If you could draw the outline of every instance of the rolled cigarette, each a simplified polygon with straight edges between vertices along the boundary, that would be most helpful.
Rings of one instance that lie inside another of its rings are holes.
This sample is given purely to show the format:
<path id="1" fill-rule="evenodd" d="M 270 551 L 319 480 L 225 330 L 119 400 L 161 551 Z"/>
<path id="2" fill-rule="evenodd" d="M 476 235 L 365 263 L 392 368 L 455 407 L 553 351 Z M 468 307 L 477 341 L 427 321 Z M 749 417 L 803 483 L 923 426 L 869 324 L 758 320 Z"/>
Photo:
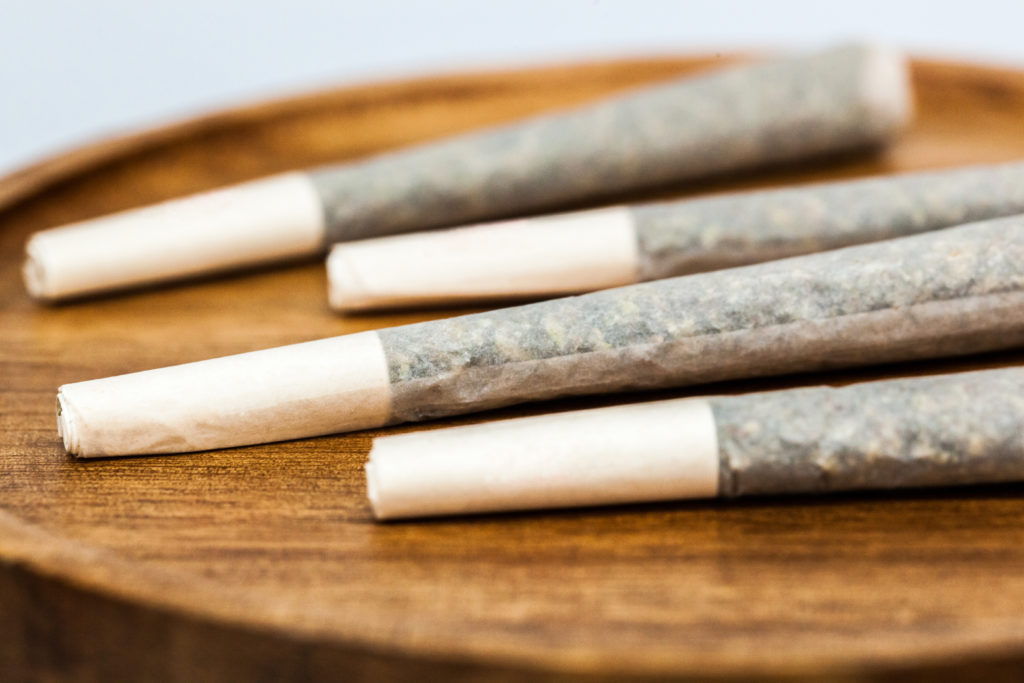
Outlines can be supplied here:
<path id="1" fill-rule="evenodd" d="M 721 380 L 969 353 L 1017 346 L 1024 342 L 1024 216 L 1014 216 L 896 239 L 743 267 L 656 281 L 528 305 L 415 324 L 135 374 L 64 385 L 58 395 L 65 446 L 81 457 L 186 451 L 294 438 L 465 413 L 555 397 L 689 385 Z"/>
<path id="2" fill-rule="evenodd" d="M 900 56 L 876 47 L 850 46 L 810 55 L 735 67 L 642 89 L 586 106 L 333 167 L 282 175 L 164 204 L 42 232 L 28 242 L 25 278 L 29 292 L 42 299 L 56 299 L 318 253 L 333 243 L 522 214 L 572 201 L 731 170 L 884 143 L 909 119 L 911 104 L 905 67 Z"/>
<path id="3" fill-rule="evenodd" d="M 376 518 L 383 519 L 683 499 L 959 485 L 1023 480 L 1024 472 L 1024 367 L 920 378 L 871 382 L 839 388 L 817 387 L 732 396 L 672 400 L 578 411 L 376 438 L 366 467 L 368 495 Z"/>
<path id="4" fill-rule="evenodd" d="M 1019 162 L 754 192 L 734 193 L 705 198 L 593 210 L 337 244 L 327 259 L 331 306 L 342 311 L 565 295 L 759 262 L 929 231 L 974 221 L 1024 212 L 1024 163 Z"/>

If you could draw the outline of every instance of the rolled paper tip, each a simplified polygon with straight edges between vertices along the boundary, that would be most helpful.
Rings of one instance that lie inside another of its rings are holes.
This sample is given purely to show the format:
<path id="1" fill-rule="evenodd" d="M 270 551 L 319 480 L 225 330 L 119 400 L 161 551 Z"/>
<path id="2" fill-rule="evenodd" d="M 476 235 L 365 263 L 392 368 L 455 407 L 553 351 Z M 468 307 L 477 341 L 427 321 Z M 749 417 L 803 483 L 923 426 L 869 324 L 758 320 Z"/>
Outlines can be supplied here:
<path id="1" fill-rule="evenodd" d="M 57 391 L 57 430 L 68 453 L 83 458 L 197 451 L 277 441 L 376 427 L 388 423 L 391 397 L 386 362 L 377 333 L 366 332 L 136 373 L 64 385 Z"/>
<path id="2" fill-rule="evenodd" d="M 707 497 L 718 495 L 719 467 L 716 427 L 709 402 L 701 399 L 678 399 L 532 417 L 379 438 L 375 440 L 366 467 L 368 497 L 377 520 L 417 517 Z"/>
<path id="3" fill-rule="evenodd" d="M 638 258 L 633 216 L 627 207 L 610 208 L 501 222 L 424 233 L 388 237 L 334 245 L 327 260 L 329 302 L 335 310 L 346 311 L 448 304 L 479 300 L 504 300 L 570 294 L 636 283 Z"/>
<path id="4" fill-rule="evenodd" d="M 321 204 L 311 179 L 304 173 L 288 173 L 163 203 L 39 232 L 27 241 L 23 278 L 29 294 L 37 299 L 54 300 L 187 277 L 260 263 L 317 254 L 323 249 L 324 219 Z"/>
<path id="5" fill-rule="evenodd" d="M 58 391 L 56 408 L 57 412 L 57 423 L 58 435 L 62 440 L 66 452 L 71 455 L 78 455 L 79 451 L 77 424 L 77 419 L 70 404 L 65 398 L 62 391 Z"/>
<path id="6" fill-rule="evenodd" d="M 26 246 L 26 258 L 22 270 L 23 279 L 26 289 L 31 296 L 38 299 L 50 298 L 47 292 L 52 290 L 45 269 L 45 255 L 40 253 L 39 245 L 31 241 Z"/>

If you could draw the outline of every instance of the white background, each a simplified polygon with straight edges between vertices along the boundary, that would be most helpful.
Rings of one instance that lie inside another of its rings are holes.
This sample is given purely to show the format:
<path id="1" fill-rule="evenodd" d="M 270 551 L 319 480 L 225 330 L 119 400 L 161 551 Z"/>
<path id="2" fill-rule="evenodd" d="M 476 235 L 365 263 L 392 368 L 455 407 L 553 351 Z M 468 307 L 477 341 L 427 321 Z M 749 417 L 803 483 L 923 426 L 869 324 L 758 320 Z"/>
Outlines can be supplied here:
<path id="1" fill-rule="evenodd" d="M 967 2 L 850 0 L 844 2 L 783 0 L 690 2 L 662 0 L 437 0 L 430 2 L 391 0 L 354 1 L 302 0 L 180 0 L 158 3 L 141 0 L 0 0 L 0 174 L 75 144 L 241 102 L 323 86 L 435 72 L 624 55 L 645 55 L 759 48 L 804 48 L 853 37 L 893 44 L 918 54 L 1024 66 L 1024 2 L 981 0 Z"/>

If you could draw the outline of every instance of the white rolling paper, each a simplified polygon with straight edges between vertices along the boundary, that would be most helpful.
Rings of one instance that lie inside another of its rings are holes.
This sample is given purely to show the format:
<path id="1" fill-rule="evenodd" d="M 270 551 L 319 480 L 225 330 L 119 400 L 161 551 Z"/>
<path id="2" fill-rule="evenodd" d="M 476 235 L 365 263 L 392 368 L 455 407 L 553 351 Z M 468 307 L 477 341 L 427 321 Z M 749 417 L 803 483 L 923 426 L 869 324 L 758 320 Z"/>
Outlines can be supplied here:
<path id="1" fill-rule="evenodd" d="M 163 281 L 203 273 L 316 254 L 322 252 L 325 223 L 322 206 L 308 174 L 289 173 L 37 233 L 27 242 L 24 278 L 27 290 L 36 298 L 50 300 Z"/>
<path id="2" fill-rule="evenodd" d="M 331 251 L 327 261 L 330 305 L 338 311 L 455 303 L 461 301 L 511 299 L 570 294 L 630 284 L 636 281 L 638 257 L 632 215 L 624 206 L 545 217 L 501 222 L 483 226 L 398 236 L 338 244 Z"/>
<path id="3" fill-rule="evenodd" d="M 292 439 L 379 426 L 389 420 L 391 396 L 384 354 L 377 333 L 365 332 L 107 378 L 63 385 L 58 392 L 58 430 L 68 453 L 86 458 L 137 453 L 176 453 Z"/>
<path id="4" fill-rule="evenodd" d="M 377 438 L 366 466 L 368 495 L 377 519 L 634 502 L 717 496 L 719 476 L 718 448 L 714 419 L 708 402 L 698 399 L 680 399 L 564 413 Z"/>

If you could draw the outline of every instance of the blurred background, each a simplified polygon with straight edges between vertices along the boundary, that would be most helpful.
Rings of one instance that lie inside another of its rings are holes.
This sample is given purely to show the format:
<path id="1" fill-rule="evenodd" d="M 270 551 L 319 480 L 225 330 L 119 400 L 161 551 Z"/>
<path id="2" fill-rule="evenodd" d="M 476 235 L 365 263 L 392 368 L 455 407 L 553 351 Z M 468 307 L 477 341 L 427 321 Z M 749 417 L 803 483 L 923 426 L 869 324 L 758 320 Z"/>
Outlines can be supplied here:
<path id="1" fill-rule="evenodd" d="M 992 0 L 966 2 L 854 0 L 842 3 L 806 0 L 721 0 L 702 2 L 659 0 L 437 0 L 428 3 L 411 0 L 330 1 L 326 0 L 175 0 L 174 4 L 125 0 L 3 0 L 0 15 L 0 174 L 68 147 L 235 104 L 322 87 L 442 72 L 624 56 L 811 47 L 846 38 L 867 38 L 901 47 L 918 55 L 1024 67 L 1024 3 Z"/>

